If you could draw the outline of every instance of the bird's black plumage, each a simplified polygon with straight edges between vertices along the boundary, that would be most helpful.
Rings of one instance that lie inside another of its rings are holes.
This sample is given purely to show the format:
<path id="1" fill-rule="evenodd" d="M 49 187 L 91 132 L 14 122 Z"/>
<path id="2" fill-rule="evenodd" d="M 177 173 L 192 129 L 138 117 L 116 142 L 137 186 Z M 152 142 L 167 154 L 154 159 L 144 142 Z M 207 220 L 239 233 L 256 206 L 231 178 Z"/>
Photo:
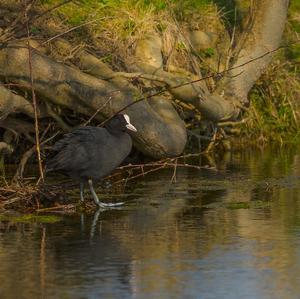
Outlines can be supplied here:
<path id="1" fill-rule="evenodd" d="M 117 134 L 112 134 L 106 128 L 88 127 L 84 127 L 75 130 L 71 133 L 67 134 L 64 138 L 56 143 L 52 149 L 57 153 L 47 164 L 47 171 L 62 171 L 74 179 L 80 180 L 80 181 L 89 179 L 98 180 L 107 175 L 117 167 L 129 154 L 132 146 L 132 142 L 131 138 L 127 133 Z"/>
<path id="2" fill-rule="evenodd" d="M 132 140 L 127 130 L 137 131 L 130 123 L 127 115 L 118 114 L 109 121 L 104 128 L 94 127 L 88 126 L 79 128 L 70 133 L 65 135 L 62 139 L 55 143 L 53 147 L 54 156 L 47 162 L 46 168 L 47 172 L 53 171 L 57 171 L 65 173 L 73 179 L 80 181 L 82 183 L 91 180 L 99 180 L 113 171 L 130 153 L 132 146 Z"/>

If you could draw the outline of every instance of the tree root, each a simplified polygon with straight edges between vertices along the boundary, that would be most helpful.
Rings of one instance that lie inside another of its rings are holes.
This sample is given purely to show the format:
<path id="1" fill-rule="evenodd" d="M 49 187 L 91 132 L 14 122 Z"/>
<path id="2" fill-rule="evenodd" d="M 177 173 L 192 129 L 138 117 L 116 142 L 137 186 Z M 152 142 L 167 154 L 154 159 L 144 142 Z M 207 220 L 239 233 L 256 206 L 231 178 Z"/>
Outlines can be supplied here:
<path id="1" fill-rule="evenodd" d="M 107 117 L 124 107 L 135 99 L 136 95 L 140 94 L 139 90 L 130 84 L 125 80 L 118 80 L 111 82 L 107 82 L 88 75 L 80 71 L 54 61 L 33 51 L 32 63 L 34 74 L 35 89 L 37 93 L 48 99 L 53 103 L 71 109 L 88 116 L 92 115 L 100 107 L 112 96 L 111 104 L 105 106 L 101 114 L 96 115 L 95 119 L 99 120 L 103 120 L 103 114 Z M 158 100 L 151 99 L 149 102 L 144 101 L 132 106 L 126 110 L 139 131 L 133 135 L 136 145 L 141 151 L 150 156 L 158 158 L 168 156 L 172 156 L 180 154 L 184 149 L 186 141 L 186 132 L 184 123 L 177 114 L 172 105 L 168 105 L 165 100 L 159 100 L 162 105 L 158 105 Z M 0 63 L 3 67 L 0 71 L 0 76 L 6 76 L 11 81 L 17 83 L 28 83 L 29 77 L 28 66 L 28 57 L 26 49 L 19 45 L 12 45 L 0 51 Z M 156 102 L 154 111 L 150 103 Z M 168 118 L 163 118 L 162 115 L 168 115 Z"/>
<path id="2" fill-rule="evenodd" d="M 0 107 L 1 119 L 3 119 L 10 114 L 17 113 L 23 113 L 31 117 L 34 117 L 34 111 L 31 103 L 24 98 L 12 92 L 3 86 L 0 81 L 0 96 L 1 100 L 0 103 Z"/>

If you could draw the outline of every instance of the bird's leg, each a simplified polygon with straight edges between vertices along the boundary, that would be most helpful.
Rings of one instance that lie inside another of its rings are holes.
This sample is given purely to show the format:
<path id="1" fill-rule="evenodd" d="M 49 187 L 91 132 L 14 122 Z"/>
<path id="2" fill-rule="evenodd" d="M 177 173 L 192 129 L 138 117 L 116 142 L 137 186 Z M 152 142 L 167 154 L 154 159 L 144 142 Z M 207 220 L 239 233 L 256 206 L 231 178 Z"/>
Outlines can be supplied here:
<path id="1" fill-rule="evenodd" d="M 93 187 L 93 183 L 91 179 L 89 179 L 88 182 L 90 189 L 91 192 L 95 203 L 99 206 L 100 206 L 100 202 L 96 193 Z"/>
<path id="2" fill-rule="evenodd" d="M 84 201 L 84 183 L 82 182 L 80 182 L 80 198 L 83 203 Z"/>
<path id="3" fill-rule="evenodd" d="M 115 207 L 120 206 L 124 204 L 124 202 L 114 203 L 104 203 L 100 201 L 99 200 L 99 199 L 93 187 L 93 183 L 91 179 L 89 179 L 88 182 L 90 189 L 91 192 L 94 200 L 96 204 L 100 207 L 105 208 Z"/>

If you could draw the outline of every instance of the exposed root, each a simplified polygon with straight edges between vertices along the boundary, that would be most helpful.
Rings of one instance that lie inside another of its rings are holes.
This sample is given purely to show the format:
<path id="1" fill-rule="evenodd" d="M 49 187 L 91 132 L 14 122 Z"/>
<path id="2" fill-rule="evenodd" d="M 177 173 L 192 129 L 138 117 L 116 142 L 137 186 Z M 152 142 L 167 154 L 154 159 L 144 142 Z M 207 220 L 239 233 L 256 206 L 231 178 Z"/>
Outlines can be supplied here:
<path id="1" fill-rule="evenodd" d="M 13 152 L 13 148 L 12 145 L 8 144 L 4 142 L 0 142 L 0 152 L 4 151 L 10 154 Z"/>
<path id="2" fill-rule="evenodd" d="M 65 132 L 70 132 L 72 129 L 69 125 L 65 123 L 61 117 L 56 113 L 55 112 L 52 108 L 50 104 L 46 103 L 46 108 L 48 113 L 56 122 L 61 129 Z"/>

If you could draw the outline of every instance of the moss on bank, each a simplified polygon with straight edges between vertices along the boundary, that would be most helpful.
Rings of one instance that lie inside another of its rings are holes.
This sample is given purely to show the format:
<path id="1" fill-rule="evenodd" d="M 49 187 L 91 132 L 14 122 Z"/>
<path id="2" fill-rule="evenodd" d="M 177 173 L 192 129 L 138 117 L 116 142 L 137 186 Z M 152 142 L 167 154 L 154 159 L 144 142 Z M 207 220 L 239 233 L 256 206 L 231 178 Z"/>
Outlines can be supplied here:
<path id="1" fill-rule="evenodd" d="M 53 215 L 42 215 L 28 214 L 19 216 L 3 214 L 0 214 L 0 222 L 22 223 L 54 223 L 60 221 L 61 219 L 60 217 Z"/>

